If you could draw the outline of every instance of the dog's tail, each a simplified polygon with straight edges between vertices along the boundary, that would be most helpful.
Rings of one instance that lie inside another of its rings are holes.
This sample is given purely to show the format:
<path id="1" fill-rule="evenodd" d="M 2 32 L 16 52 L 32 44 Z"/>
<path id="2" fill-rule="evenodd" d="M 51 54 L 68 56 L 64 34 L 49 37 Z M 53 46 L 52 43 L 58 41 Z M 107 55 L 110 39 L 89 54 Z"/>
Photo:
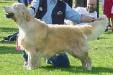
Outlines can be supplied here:
<path id="1" fill-rule="evenodd" d="M 90 29 L 91 30 L 91 34 L 87 36 L 88 41 L 89 40 L 93 40 L 98 38 L 100 34 L 102 34 L 105 30 L 107 26 L 108 21 L 107 23 L 108 20 L 106 16 L 104 16 L 106 15 L 102 16 L 95 21 L 91 23 L 88 24 L 90 25 L 94 28 Z"/>

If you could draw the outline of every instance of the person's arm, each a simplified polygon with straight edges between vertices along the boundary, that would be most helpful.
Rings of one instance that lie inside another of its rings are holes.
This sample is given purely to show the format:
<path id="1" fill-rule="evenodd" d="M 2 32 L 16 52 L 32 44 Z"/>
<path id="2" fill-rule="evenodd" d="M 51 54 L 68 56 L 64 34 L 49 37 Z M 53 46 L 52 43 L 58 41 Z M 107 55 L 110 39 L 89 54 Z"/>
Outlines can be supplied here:
<path id="1" fill-rule="evenodd" d="M 39 5 L 39 0 L 33 0 L 29 8 L 28 8 L 31 15 L 34 16 L 35 16 L 36 13 L 38 9 Z"/>
<path id="2" fill-rule="evenodd" d="M 80 22 L 92 22 L 96 20 L 96 18 L 92 17 L 91 17 L 84 15 L 81 14 Z"/>
<path id="3" fill-rule="evenodd" d="M 70 20 L 76 23 L 87 22 L 91 22 L 97 19 L 87 16 L 83 15 L 81 15 L 75 11 L 67 4 L 66 5 L 66 10 L 65 15 L 66 13 L 66 19 Z"/>

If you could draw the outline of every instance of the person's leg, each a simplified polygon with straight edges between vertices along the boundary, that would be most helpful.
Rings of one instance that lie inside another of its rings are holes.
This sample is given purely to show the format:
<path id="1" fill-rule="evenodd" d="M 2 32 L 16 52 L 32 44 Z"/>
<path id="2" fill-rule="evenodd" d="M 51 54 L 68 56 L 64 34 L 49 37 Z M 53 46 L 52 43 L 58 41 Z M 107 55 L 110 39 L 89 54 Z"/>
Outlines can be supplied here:
<path id="1" fill-rule="evenodd" d="M 61 53 L 61 54 L 56 55 L 48 59 L 47 62 L 48 64 L 52 64 L 52 66 L 57 67 L 69 67 L 70 65 L 70 63 L 68 57 L 65 53 Z"/>
<path id="2" fill-rule="evenodd" d="M 109 29 L 110 27 L 111 29 L 110 18 L 108 18 L 108 25 L 106 29 L 105 30 L 106 33 Z"/>
<path id="3" fill-rule="evenodd" d="M 113 33 L 113 19 L 111 19 L 111 24 L 112 22 L 111 29 Z"/>

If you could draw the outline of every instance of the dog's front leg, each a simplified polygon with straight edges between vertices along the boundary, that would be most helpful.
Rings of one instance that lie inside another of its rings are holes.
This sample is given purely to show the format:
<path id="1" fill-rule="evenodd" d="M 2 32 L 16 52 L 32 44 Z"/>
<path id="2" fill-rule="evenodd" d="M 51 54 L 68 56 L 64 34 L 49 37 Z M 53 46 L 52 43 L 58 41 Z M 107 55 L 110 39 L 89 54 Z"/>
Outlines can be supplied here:
<path id="1" fill-rule="evenodd" d="M 35 68 L 39 66 L 40 62 L 40 58 L 38 54 L 35 50 L 32 50 L 28 52 L 28 64 L 26 68 L 28 70 L 34 69 Z"/>

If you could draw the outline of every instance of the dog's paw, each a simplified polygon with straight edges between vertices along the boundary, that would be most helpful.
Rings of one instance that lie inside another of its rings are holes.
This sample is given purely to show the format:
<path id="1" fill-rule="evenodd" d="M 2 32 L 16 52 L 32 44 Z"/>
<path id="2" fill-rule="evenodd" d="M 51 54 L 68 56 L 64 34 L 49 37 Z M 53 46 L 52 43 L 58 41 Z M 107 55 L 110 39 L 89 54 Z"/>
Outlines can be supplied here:
<path id="1" fill-rule="evenodd" d="M 27 66 L 23 67 L 27 69 L 25 70 L 32 70 L 38 68 L 36 67 Z"/>
<path id="2" fill-rule="evenodd" d="M 23 67 L 27 70 L 32 70 L 32 68 L 29 64 L 24 62 L 24 63 Z"/>
<path id="3" fill-rule="evenodd" d="M 84 68 L 86 68 L 84 69 L 89 71 L 93 69 L 92 68 L 91 64 L 87 63 L 86 63 Z"/>
<path id="4" fill-rule="evenodd" d="M 24 67 L 27 69 L 25 70 L 32 70 L 32 67 L 28 66 Z"/>
<path id="5" fill-rule="evenodd" d="M 25 69 L 28 65 L 28 62 L 24 62 L 23 66 Z"/>

